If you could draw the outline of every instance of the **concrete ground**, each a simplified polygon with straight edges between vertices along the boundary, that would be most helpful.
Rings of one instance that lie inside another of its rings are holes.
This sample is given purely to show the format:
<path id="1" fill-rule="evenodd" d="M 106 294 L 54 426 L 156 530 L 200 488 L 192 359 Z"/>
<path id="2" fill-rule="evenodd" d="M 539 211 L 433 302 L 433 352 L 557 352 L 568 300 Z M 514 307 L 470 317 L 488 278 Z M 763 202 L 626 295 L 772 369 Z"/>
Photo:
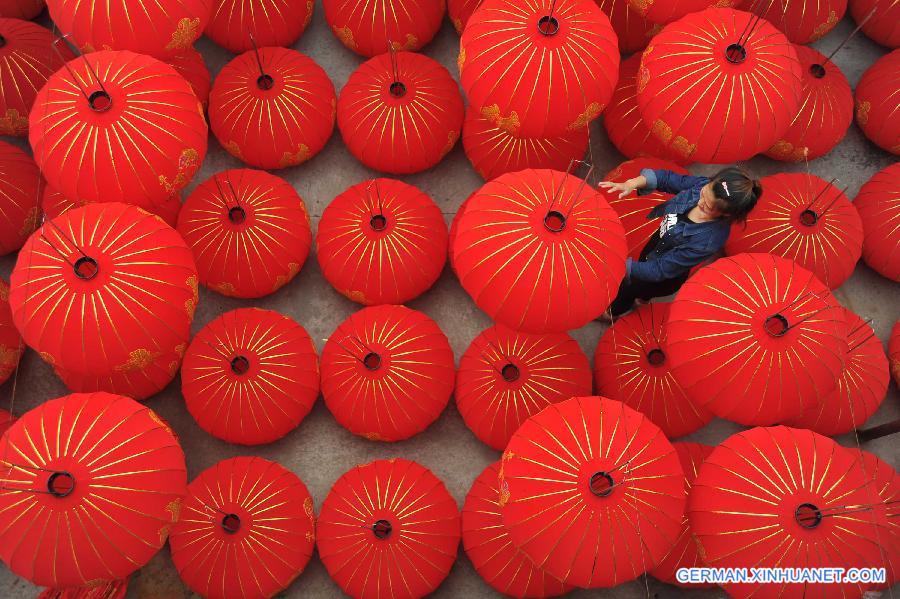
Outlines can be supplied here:
<path id="1" fill-rule="evenodd" d="M 372 442 L 353 436 L 338 425 L 320 400 L 299 428 L 277 443 L 252 449 L 226 444 L 201 431 L 185 409 L 178 379 L 163 392 L 146 403 L 171 423 L 183 443 L 190 479 L 219 460 L 239 455 L 257 455 L 280 462 L 301 477 L 314 496 L 317 513 L 333 481 L 355 464 L 397 456 L 415 460 L 435 471 L 461 506 L 473 479 L 500 455 L 478 441 L 466 428 L 453 402 L 427 431 L 407 441 L 394 444 Z M 275 294 L 256 302 L 233 300 L 202 289 L 194 332 L 226 310 L 253 305 L 286 313 L 307 328 L 319 347 L 341 321 L 359 308 L 334 291 L 324 279 L 312 255 L 294 281 Z M 323 152 L 305 165 L 278 172 L 294 185 L 306 202 L 314 224 L 332 198 L 351 185 L 376 175 L 359 164 L 346 149 L 337 131 Z M 458 358 L 473 338 L 492 323 L 473 305 L 448 268 L 433 289 L 409 305 L 434 317 L 447 335 Z M 841 145 L 826 157 L 810 163 L 811 171 L 827 180 L 837 176 L 851 198 L 870 176 L 896 159 L 869 143 L 854 124 Z M 864 317 L 872 317 L 878 337 L 884 341 L 900 313 L 899 287 L 860 264 L 851 279 L 835 293 L 842 303 Z M 469 193 L 482 183 L 458 145 L 442 163 L 428 172 L 402 178 L 433 196 L 449 220 Z M 0 406 L 20 414 L 46 400 L 66 393 L 66 389 L 34 352 L 28 351 L 21 363 L 15 394 L 10 383 L 0 389 Z M 295 48 L 312 56 L 329 74 L 339 90 L 362 59 L 340 45 L 325 23 L 321 3 L 317 2 L 312 23 Z M 181 599 L 193 595 L 181 584 L 166 549 L 132 577 L 128 597 L 146 599 Z M 499 597 L 479 577 L 460 547 L 460 556 L 450 575 L 433 596 L 444 598 L 476 598 Z M 725 597 L 721 590 L 687 592 L 647 578 L 607 591 L 576 591 L 571 597 Z M 339 587 L 331 581 L 321 562 L 315 556 L 301 576 L 280 597 L 315 599 L 342 596 Z M 886 51 L 859 34 L 834 58 L 854 87 L 864 70 Z M 455 76 L 458 38 L 449 21 L 424 52 L 444 64 Z M 34 598 L 39 589 L 16 577 L 0 564 L 0 599 Z M 596 122 L 594 155 L 598 173 L 606 173 L 624 159 L 606 140 L 601 126 Z M 211 139 L 209 153 L 196 183 L 223 169 L 241 166 Z M 686 439 L 715 445 L 740 429 L 737 425 L 717 420 Z M 897 435 L 862 445 L 897 467 L 900 463 L 900 446 Z M 900 395 L 892 383 L 888 398 L 869 424 L 880 423 L 900 417 Z M 595 322 L 572 333 L 590 357 L 604 327 Z M 231 56 L 204 38 L 198 45 L 214 74 Z M 747 165 L 760 176 L 804 168 L 757 157 Z M 827 53 L 855 27 L 849 18 L 814 46 Z M 15 257 L 0 260 L 0 275 L 7 279 Z M 717 168 L 710 165 L 694 165 L 692 172 L 709 175 Z M 838 439 L 846 446 L 857 446 L 854 435 Z"/>

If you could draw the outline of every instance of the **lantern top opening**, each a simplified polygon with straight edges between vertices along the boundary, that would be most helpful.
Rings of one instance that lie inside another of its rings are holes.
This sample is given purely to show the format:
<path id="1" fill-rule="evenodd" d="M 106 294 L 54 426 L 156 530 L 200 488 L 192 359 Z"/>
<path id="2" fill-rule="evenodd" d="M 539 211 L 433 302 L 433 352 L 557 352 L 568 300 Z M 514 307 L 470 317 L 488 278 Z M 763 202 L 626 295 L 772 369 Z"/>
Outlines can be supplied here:
<path id="1" fill-rule="evenodd" d="M 246 212 L 241 206 L 236 206 L 229 209 L 228 213 L 228 217 L 230 221 L 234 224 L 239 225 L 244 223 L 246 219 Z"/>
<path id="2" fill-rule="evenodd" d="M 0 48 L 6 46 L 7 42 L 6 38 L 2 35 L 0 35 Z"/>
<path id="3" fill-rule="evenodd" d="M 650 350 L 647 354 L 647 358 L 649 363 L 654 366 L 660 366 L 665 363 L 666 359 L 666 354 L 661 348 L 655 348 Z"/>
<path id="4" fill-rule="evenodd" d="M 373 525 L 372 529 L 374 536 L 380 540 L 387 539 L 391 535 L 392 531 L 392 526 L 390 522 L 386 520 L 378 520 Z"/>
<path id="5" fill-rule="evenodd" d="M 240 376 L 245 374 L 249 371 L 250 367 L 250 362 L 246 357 L 242 356 L 236 356 L 231 360 L 230 365 L 231 369 L 233 373 Z"/>
<path id="6" fill-rule="evenodd" d="M 741 64 L 747 59 L 747 51 L 745 47 L 737 42 L 728 46 L 725 51 L 725 56 L 727 61 L 733 64 Z"/>
<path id="7" fill-rule="evenodd" d="M 776 313 L 767 317 L 764 322 L 764 328 L 767 333 L 773 337 L 781 337 L 785 335 L 790 328 L 788 319 L 780 313 Z"/>
<path id="8" fill-rule="evenodd" d="M 94 278 L 99 271 L 99 266 L 96 260 L 87 256 L 83 256 L 74 263 L 73 268 L 76 277 L 82 280 L 90 280 Z"/>
<path id="9" fill-rule="evenodd" d="M 566 216 L 558 211 L 553 210 L 548 212 L 543 221 L 546 229 L 554 233 L 558 233 L 565 229 L 566 223 Z"/>
<path id="10" fill-rule="evenodd" d="M 405 96 L 407 92 L 407 88 L 405 84 L 399 81 L 395 81 L 390 84 L 389 89 L 389 93 L 395 98 L 401 98 Z"/>
<path id="11" fill-rule="evenodd" d="M 800 213 L 799 217 L 799 221 L 802 225 L 810 227 L 813 226 L 818 222 L 819 216 L 814 210 L 810 209 L 805 209 Z"/>
<path id="12" fill-rule="evenodd" d="M 53 496 L 59 498 L 63 498 L 69 495 L 74 491 L 75 485 L 75 479 L 70 473 L 63 471 L 56 471 L 51 474 L 47 481 L 47 488 L 49 493 Z"/>
<path id="13" fill-rule="evenodd" d="M 274 80 L 272 76 L 264 73 L 259 76 L 256 81 L 256 84 L 259 89 L 265 91 L 271 90 L 274 86 Z"/>
<path id="14" fill-rule="evenodd" d="M 381 214 L 376 214 L 370 218 L 369 225 L 372 230 L 379 232 L 384 231 L 387 227 L 387 220 L 385 216 Z"/>
<path id="15" fill-rule="evenodd" d="M 241 521 L 239 517 L 235 514 L 226 514 L 221 521 L 221 526 L 224 531 L 229 534 L 234 534 L 240 530 L 241 525 Z"/>
<path id="16" fill-rule="evenodd" d="M 797 507 L 794 514 L 795 520 L 801 527 L 808 529 L 813 529 L 817 527 L 822 523 L 823 515 L 819 508 L 813 504 L 809 503 L 804 503 Z"/>
<path id="17" fill-rule="evenodd" d="M 559 22 L 553 15 L 548 15 L 541 17 L 538 21 L 538 31 L 543 35 L 548 36 L 552 36 L 558 33 L 560 28 Z"/>
<path id="18" fill-rule="evenodd" d="M 518 367 L 512 363 L 508 363 L 502 367 L 501 371 L 501 375 L 506 382 L 514 382 L 519 379 L 520 375 L 520 371 Z"/>
<path id="19" fill-rule="evenodd" d="M 88 103 L 91 109 L 96 112 L 107 112 L 112 106 L 112 98 L 105 90 L 99 90 L 90 94 L 88 98 Z"/>
<path id="20" fill-rule="evenodd" d="M 606 497 L 611 494 L 615 485 L 612 476 L 606 472 L 599 471 L 590 476 L 589 485 L 591 493 L 598 497 Z"/>
<path id="21" fill-rule="evenodd" d="M 821 64 L 812 64 L 809 68 L 809 73 L 815 78 L 820 79 L 825 77 L 826 73 L 825 67 Z"/>
<path id="22" fill-rule="evenodd" d="M 381 367 L 382 361 L 381 357 L 377 353 L 371 352 L 363 358 L 363 363 L 366 368 L 371 371 L 377 370 Z"/>

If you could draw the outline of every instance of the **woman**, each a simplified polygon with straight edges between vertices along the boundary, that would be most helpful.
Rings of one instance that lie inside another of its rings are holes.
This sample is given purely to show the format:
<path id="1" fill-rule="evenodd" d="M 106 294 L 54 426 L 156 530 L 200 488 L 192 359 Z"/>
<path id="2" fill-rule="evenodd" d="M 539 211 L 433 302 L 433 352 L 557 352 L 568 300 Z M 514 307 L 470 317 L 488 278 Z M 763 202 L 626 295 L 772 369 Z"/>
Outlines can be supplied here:
<path id="1" fill-rule="evenodd" d="M 746 170 L 736 167 L 727 167 L 711 178 L 683 175 L 666 170 L 641 169 L 639 176 L 623 183 L 601 182 L 598 186 L 610 191 L 618 191 L 620 199 L 636 190 L 641 195 L 657 190 L 677 195 L 650 211 L 648 218 L 662 218 L 658 235 L 654 234 L 643 248 L 638 262 L 628 258 L 625 278 L 620 287 L 617 296 L 601 319 L 608 322 L 632 309 L 636 299 L 646 300 L 675 293 L 686 280 L 692 267 L 703 262 L 718 252 L 725 245 L 733 222 L 744 222 L 762 194 L 762 186 Z"/>

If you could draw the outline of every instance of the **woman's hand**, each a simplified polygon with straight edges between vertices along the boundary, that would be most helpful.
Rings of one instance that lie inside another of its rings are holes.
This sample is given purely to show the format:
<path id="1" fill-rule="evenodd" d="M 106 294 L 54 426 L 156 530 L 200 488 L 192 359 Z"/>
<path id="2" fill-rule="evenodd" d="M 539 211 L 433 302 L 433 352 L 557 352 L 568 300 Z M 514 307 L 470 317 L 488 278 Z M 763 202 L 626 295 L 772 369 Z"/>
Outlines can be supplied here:
<path id="1" fill-rule="evenodd" d="M 621 183 L 606 181 L 599 182 L 597 187 L 612 192 L 619 192 L 618 198 L 621 199 L 632 193 L 637 189 L 638 185 L 635 184 L 634 180 L 631 179 Z"/>

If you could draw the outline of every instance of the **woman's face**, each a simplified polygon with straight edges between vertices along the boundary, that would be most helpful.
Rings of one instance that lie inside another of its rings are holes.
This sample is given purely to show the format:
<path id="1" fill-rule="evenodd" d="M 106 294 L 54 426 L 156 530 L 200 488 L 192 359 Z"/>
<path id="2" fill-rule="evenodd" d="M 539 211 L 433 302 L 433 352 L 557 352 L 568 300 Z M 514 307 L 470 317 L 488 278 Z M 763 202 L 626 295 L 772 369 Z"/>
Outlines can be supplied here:
<path id="1" fill-rule="evenodd" d="M 723 202 L 714 195 L 712 182 L 701 188 L 700 198 L 698 202 L 698 208 L 705 218 L 713 219 L 718 218 L 723 215 Z"/>

